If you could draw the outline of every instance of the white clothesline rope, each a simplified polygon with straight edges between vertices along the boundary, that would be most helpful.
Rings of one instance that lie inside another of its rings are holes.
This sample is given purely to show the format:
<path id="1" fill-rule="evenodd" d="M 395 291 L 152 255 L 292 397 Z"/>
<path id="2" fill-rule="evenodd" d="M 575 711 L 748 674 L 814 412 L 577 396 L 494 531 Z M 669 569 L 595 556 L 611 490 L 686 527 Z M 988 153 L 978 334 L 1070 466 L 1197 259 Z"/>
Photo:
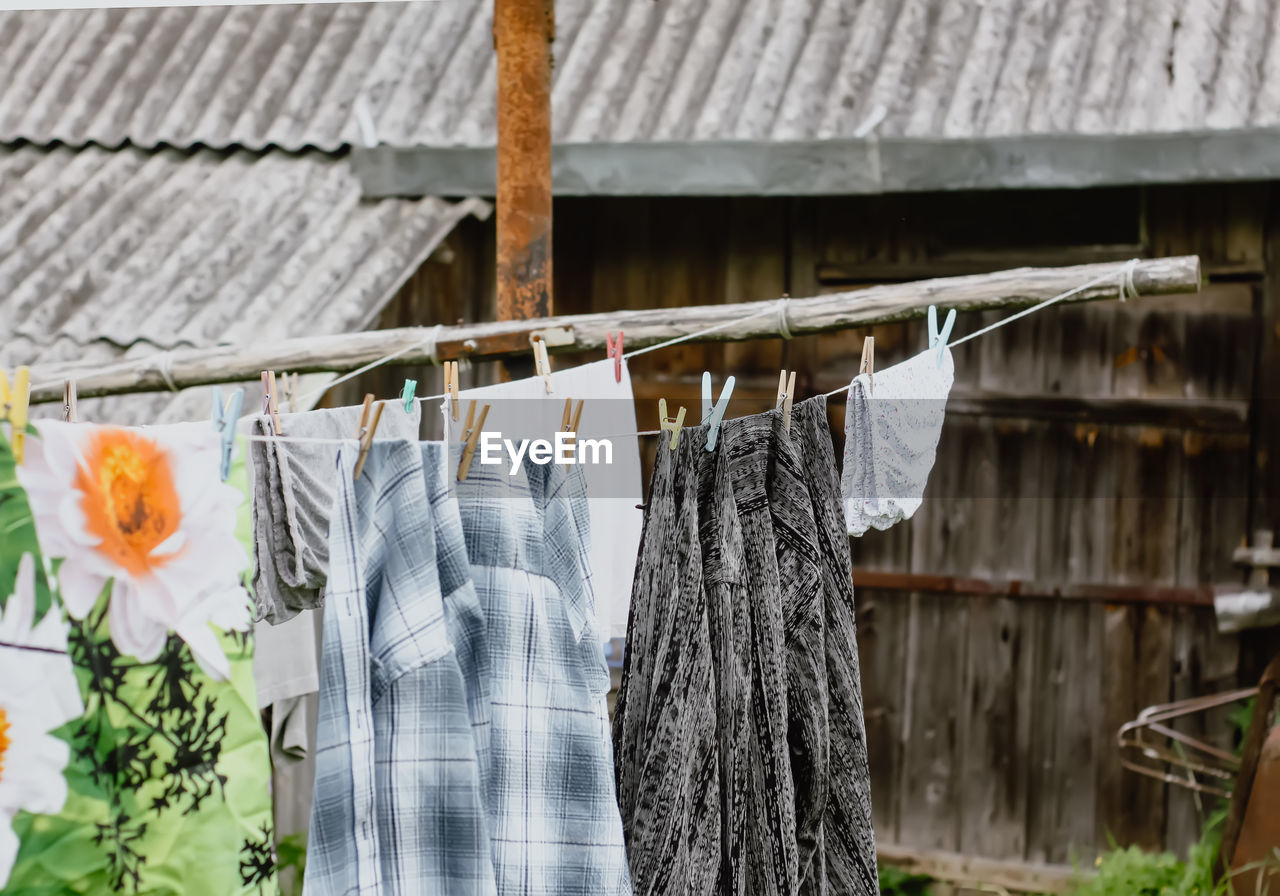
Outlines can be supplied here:
<path id="1" fill-rule="evenodd" d="M 1106 282 L 1116 276 L 1108 274 L 1094 278 L 1073 288 L 999 320 L 989 325 L 950 342 L 946 347 L 951 348 L 988 333 L 1015 321 L 1055 304 L 1092 287 Z M 1133 281 L 1133 274 L 1139 259 L 1134 258 L 1126 262 L 1119 272 L 1118 297 L 1121 302 L 1139 296 Z M 842 392 L 847 392 L 850 386 L 843 386 L 822 395 L 830 398 Z"/>
<path id="2" fill-rule="evenodd" d="M 791 338 L 786 316 L 789 297 L 782 297 L 776 302 L 745 316 L 683 335 L 660 343 L 624 353 L 626 359 L 693 340 L 767 314 L 777 314 L 781 338 Z M 948 349 L 983 335 L 1117 277 L 1114 273 L 1099 276 L 948 343 Z M 412 349 L 415 345 L 409 345 L 332 381 L 322 388 L 302 396 L 302 401 L 322 394 L 337 385 L 384 364 Z M 1133 280 L 1134 271 L 1140 259 L 1132 258 L 1118 272 L 1118 298 L 1122 302 L 1139 296 Z M 339 444 L 354 440 L 261 435 L 245 436 L 249 441 Z M 435 325 L 422 344 L 428 346 L 428 354 L 433 364 L 439 366 L 435 346 L 442 325 Z M 623 438 L 663 434 L 663 429 L 602 436 L 598 438 Z M 449 399 L 448 393 L 413 397 L 412 402 L 424 402 Z M 849 390 L 850 386 L 841 386 L 820 396 L 829 398 Z M 242 419 L 259 415 L 249 412 Z M 401 400 L 392 397 L 388 402 Z M 564 371 L 576 369 L 568 366 Z"/>

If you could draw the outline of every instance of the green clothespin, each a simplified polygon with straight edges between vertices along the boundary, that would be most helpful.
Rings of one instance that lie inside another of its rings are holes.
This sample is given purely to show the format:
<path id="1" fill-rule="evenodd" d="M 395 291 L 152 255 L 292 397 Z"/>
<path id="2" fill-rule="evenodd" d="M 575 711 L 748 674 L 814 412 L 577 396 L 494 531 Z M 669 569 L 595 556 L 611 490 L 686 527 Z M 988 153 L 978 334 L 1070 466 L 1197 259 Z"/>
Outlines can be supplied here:
<path id="1" fill-rule="evenodd" d="M 406 379 L 402 390 L 401 397 L 404 401 L 404 408 L 406 413 L 412 413 L 417 381 L 413 379 Z"/>

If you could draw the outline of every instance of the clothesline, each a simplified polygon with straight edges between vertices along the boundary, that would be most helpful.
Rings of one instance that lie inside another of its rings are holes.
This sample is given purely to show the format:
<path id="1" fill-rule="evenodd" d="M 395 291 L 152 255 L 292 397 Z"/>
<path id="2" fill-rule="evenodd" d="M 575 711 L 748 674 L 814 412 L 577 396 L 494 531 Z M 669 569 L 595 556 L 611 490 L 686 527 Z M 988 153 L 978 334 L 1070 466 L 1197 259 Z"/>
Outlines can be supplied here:
<path id="1" fill-rule="evenodd" d="M 552 354 L 604 350 L 609 332 L 625 331 L 629 357 L 676 340 L 739 341 L 794 336 L 895 322 L 922 316 L 931 303 L 940 309 L 979 310 L 1030 306 L 1078 287 L 1070 302 L 1114 297 L 1110 283 L 1131 283 L 1130 294 L 1143 296 L 1195 292 L 1200 287 L 1200 265 L 1196 255 L 1127 262 L 1113 262 L 1058 268 L 1031 268 L 872 287 L 805 298 L 784 298 L 759 302 L 615 311 L 527 320 L 393 329 L 278 340 L 268 343 L 169 351 L 105 366 L 71 363 L 33 369 L 31 403 L 60 402 L 65 381 L 75 379 L 80 398 L 168 390 L 257 379 L 264 369 L 300 373 L 347 373 L 388 357 L 396 365 L 506 359 L 528 354 L 531 338 L 541 338 Z"/>
<path id="2" fill-rule="evenodd" d="M 1123 264 L 1117 273 L 1102 274 L 1076 286 L 964 336 L 949 342 L 947 348 L 956 346 L 1077 295 L 1091 288 L 1107 282 L 1116 282 L 1119 299 L 1137 298 L 1138 294 L 1133 281 L 1133 273 L 1141 260 L 1134 258 Z M 774 307 L 764 307 L 742 318 L 715 325 L 623 354 L 627 358 L 692 341 L 768 313 L 783 314 Z M 327 384 L 320 392 L 326 391 L 341 383 L 393 360 L 403 354 L 403 349 L 378 359 Z M 330 439 L 292 439 L 288 436 L 256 435 L 247 437 L 253 441 L 268 441 L 308 443 L 341 443 L 346 440 Z M 660 435 L 662 429 L 597 436 L 601 438 L 623 438 Z M 418 403 L 449 399 L 447 393 L 415 397 L 409 400 Z M 848 386 L 841 386 L 822 395 L 829 398 L 848 390 Z M 257 416 L 257 412 L 250 412 L 241 419 Z M 303 400 L 313 396 L 309 392 Z"/>

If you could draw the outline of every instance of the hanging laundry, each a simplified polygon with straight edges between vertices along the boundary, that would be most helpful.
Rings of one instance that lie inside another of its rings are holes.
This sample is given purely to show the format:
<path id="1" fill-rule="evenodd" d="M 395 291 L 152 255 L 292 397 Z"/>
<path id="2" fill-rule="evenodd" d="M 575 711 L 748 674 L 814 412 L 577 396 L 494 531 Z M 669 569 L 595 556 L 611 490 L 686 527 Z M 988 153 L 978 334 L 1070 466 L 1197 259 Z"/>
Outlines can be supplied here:
<path id="1" fill-rule="evenodd" d="M 651 479 L 620 684 L 613 719 L 617 790 L 635 891 L 642 894 L 716 894 L 732 891 L 722 886 L 722 786 L 722 775 L 708 590 L 703 585 L 703 560 L 698 517 L 699 463 L 710 457 L 704 449 L 707 426 L 684 429 L 675 450 L 660 445 Z"/>
<path id="2" fill-rule="evenodd" d="M 341 451 L 331 481 L 336 482 L 321 671 L 316 776 L 305 879 L 308 894 L 496 894 L 481 764 L 460 659 L 467 646 L 455 651 L 445 614 L 446 601 L 467 606 L 478 617 L 454 503 L 436 472 L 445 464 L 444 445 L 378 442 L 373 445 L 360 478 L 353 482 L 357 451 Z M 458 550 L 440 552 L 436 531 L 451 529 Z"/>
<path id="3" fill-rule="evenodd" d="M 504 467 L 473 465 L 465 482 L 453 482 L 461 446 L 380 441 L 371 447 L 360 479 L 352 481 L 357 452 L 344 448 L 339 458 L 323 655 L 316 784 L 307 872 L 309 894 L 359 891 L 530 894 L 622 894 L 631 892 L 615 793 L 606 701 L 609 679 L 598 637 L 583 532 L 589 520 L 581 474 L 526 461 L 515 477 Z"/>
<path id="4" fill-rule="evenodd" d="M 584 464 L 592 534 L 589 553 L 596 603 L 597 631 L 602 639 L 624 638 L 643 518 L 639 505 L 643 498 L 639 444 L 637 437 L 625 437 L 637 430 L 633 391 L 627 362 L 608 359 L 553 372 L 550 376 L 554 392 L 548 395 L 544 379 L 536 377 L 468 390 L 465 397 L 492 405 L 485 429 L 501 433 L 508 438 L 550 438 L 560 427 L 565 398 L 585 401 L 580 427 L 579 439 L 609 439 L 612 447 L 611 463 Z"/>
<path id="5" fill-rule="evenodd" d="M 333 468 L 339 445 L 299 441 L 251 441 L 254 498 L 255 570 L 253 586 L 258 618 L 277 624 L 303 611 L 321 606 L 328 567 L 328 542 L 329 514 L 335 490 Z M 283 429 L 290 439 L 354 439 L 362 408 L 358 406 L 281 415 Z M 383 414 L 379 427 L 378 438 L 418 440 L 422 409 L 416 403 L 410 413 Z M 253 435 L 271 435 L 269 417 L 253 418 Z"/>
<path id="6" fill-rule="evenodd" d="M 846 409 L 846 438 L 842 486 L 848 534 L 862 536 L 870 527 L 882 530 L 912 516 L 921 505 L 925 486 L 933 465 L 945 415 L 945 404 L 954 380 L 954 360 L 950 349 L 943 349 L 939 365 L 939 350 L 933 347 L 893 367 L 856 377 L 850 385 Z"/>
<path id="7" fill-rule="evenodd" d="M 25 462 L 15 469 L 8 444 L 0 440 L 0 480 L 7 523 L 0 559 L 0 593 L 8 593 L 0 641 L 41 647 L 18 660 L 30 671 L 40 668 L 39 684 L 6 674 L 0 680 L 0 838 L 0 877 L 9 892 L 161 892 L 251 894 L 275 892 L 267 744 L 258 720 L 252 671 L 251 601 L 240 580 L 249 560 L 236 528 L 248 531 L 244 494 L 220 479 L 219 437 L 207 424 L 133 429 L 42 421 L 27 439 Z M 43 700 L 41 713 L 33 717 L 23 698 Z M 0 647 L 8 664 L 18 648 Z M 38 748 L 41 763 L 24 769 Z"/>
<path id="8" fill-rule="evenodd" d="M 659 449 L 651 489 L 614 728 L 620 801 L 638 893 L 877 893 L 868 770 L 853 628 L 851 570 L 824 398 L 794 405 L 789 435 L 778 412 L 723 421 L 716 452 L 705 451 L 706 426 L 683 431 L 676 451 Z"/>

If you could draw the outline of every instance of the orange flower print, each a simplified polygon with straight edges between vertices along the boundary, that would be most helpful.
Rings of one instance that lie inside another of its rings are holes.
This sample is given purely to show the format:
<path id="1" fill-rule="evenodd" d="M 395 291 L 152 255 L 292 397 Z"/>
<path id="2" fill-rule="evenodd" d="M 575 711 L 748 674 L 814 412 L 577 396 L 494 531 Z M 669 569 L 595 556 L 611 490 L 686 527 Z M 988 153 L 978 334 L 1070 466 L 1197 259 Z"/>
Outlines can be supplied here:
<path id="1" fill-rule="evenodd" d="M 0 613 L 0 891 L 6 885 L 20 844 L 11 824 L 20 810 L 46 814 L 61 811 L 67 797 L 67 786 L 63 772 L 69 757 L 68 744 L 49 733 L 83 713 L 83 706 L 67 647 L 67 626 L 60 611 L 52 607 L 39 622 L 35 621 L 35 561 L 29 552 L 21 557 L 13 590 Z"/>
<path id="2" fill-rule="evenodd" d="M 32 507 L 42 552 L 49 558 L 61 558 L 56 587 L 71 616 L 83 619 L 110 583 L 109 623 L 113 642 L 121 652 L 147 662 L 157 657 L 170 631 L 185 639 L 206 672 L 223 679 L 230 667 L 214 631 L 249 626 L 249 601 L 238 577 L 248 564 L 247 555 L 235 537 L 236 508 L 242 499 L 238 490 L 222 482 L 218 474 L 218 437 L 208 425 L 192 424 L 136 429 L 42 421 L 17 472 Z"/>

